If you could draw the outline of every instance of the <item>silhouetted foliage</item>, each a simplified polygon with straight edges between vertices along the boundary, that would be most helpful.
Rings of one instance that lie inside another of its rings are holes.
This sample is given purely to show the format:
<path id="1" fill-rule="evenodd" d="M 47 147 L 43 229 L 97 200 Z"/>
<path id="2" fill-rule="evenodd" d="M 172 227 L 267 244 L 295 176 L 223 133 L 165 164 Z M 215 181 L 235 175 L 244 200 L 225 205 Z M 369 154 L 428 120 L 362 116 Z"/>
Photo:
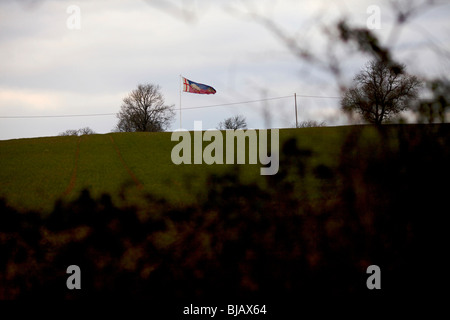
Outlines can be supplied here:
<path id="1" fill-rule="evenodd" d="M 433 123 L 438 121 L 442 123 L 446 123 L 446 118 L 447 110 L 450 106 L 450 81 L 446 79 L 435 79 L 427 82 L 428 88 L 431 92 L 432 96 L 430 99 L 424 99 L 420 101 L 416 109 L 418 116 L 420 122 L 424 122 Z"/>
<path id="2" fill-rule="evenodd" d="M 336 25 L 340 40 L 345 43 L 352 43 L 356 45 L 358 52 L 365 53 L 374 58 L 374 61 L 378 61 L 381 66 L 385 66 L 392 73 L 396 75 L 401 74 L 403 71 L 404 67 L 393 60 L 390 49 L 382 45 L 376 35 L 370 30 L 366 28 L 351 27 L 344 19 Z"/>

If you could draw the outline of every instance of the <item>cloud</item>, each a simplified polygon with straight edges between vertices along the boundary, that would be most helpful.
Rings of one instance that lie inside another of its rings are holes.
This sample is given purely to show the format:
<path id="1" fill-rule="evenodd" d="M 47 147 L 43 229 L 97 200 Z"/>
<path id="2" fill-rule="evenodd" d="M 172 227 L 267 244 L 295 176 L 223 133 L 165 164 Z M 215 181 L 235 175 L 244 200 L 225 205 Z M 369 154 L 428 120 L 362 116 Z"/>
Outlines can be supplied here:
<path id="1" fill-rule="evenodd" d="M 24 109 L 24 106 L 26 106 L 28 110 L 32 110 L 37 112 L 42 111 L 46 111 L 50 110 L 52 111 L 57 110 L 58 104 L 60 106 L 61 100 L 53 94 L 51 94 L 39 91 L 30 91 L 18 89 L 0 89 L 0 104 L 2 107 L 3 114 L 11 112 L 12 113 L 17 112 L 17 109 Z"/>
<path id="2" fill-rule="evenodd" d="M 1 88 L 0 93 L 0 139 L 6 139 L 45 136 L 53 136 L 68 129 L 77 129 L 88 126 L 98 133 L 103 133 L 110 132 L 116 124 L 117 120 L 114 114 L 119 110 L 122 99 L 126 96 L 127 92 L 119 92 L 107 94 L 90 94 L 73 92 L 49 91 L 22 89 L 7 89 Z M 58 116 L 77 115 L 105 114 L 112 113 L 114 115 L 94 116 L 60 117 Z M 21 118 L 19 116 L 40 116 L 37 118 Z M 3 117 L 18 116 L 19 118 L 3 118 Z"/>

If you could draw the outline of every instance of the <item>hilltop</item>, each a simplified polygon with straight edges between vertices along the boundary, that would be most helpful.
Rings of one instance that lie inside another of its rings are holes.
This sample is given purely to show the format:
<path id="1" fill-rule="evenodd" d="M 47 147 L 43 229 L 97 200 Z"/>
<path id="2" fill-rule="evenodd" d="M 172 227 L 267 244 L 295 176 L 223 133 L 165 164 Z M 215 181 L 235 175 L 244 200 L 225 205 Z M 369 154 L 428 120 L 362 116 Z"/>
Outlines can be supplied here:
<path id="1" fill-rule="evenodd" d="M 0 158 L 2 164 L 0 170 L 0 197 L 4 197 L 11 206 L 24 210 L 49 211 L 57 199 L 68 200 L 74 199 L 84 189 L 88 189 L 95 197 L 108 192 L 118 203 L 122 203 L 120 195 L 126 194 L 133 198 L 149 194 L 167 199 L 174 205 L 178 204 L 182 205 L 191 203 L 204 192 L 207 177 L 212 174 L 222 174 L 232 169 L 233 165 L 204 165 L 174 165 L 171 159 L 171 150 L 178 143 L 171 140 L 171 132 L 164 133 L 115 133 L 77 136 L 63 136 L 0 141 Z M 350 131 L 352 127 L 330 127 L 326 128 L 280 129 L 280 149 L 289 138 L 297 138 L 299 147 L 313 151 L 313 161 L 331 165 L 339 157 L 340 145 L 345 134 Z M 260 164 L 254 165 L 237 165 L 242 172 L 243 181 L 261 181 L 259 174 Z M 204 147 L 209 143 L 203 142 Z"/>
<path id="2" fill-rule="evenodd" d="M 240 170 L 240 177 L 243 182 L 265 183 L 265 179 L 259 175 L 260 164 L 230 165 L 183 164 L 179 165 L 172 164 L 171 150 L 178 143 L 171 140 L 171 132 L 163 133 L 117 133 L 86 135 L 78 137 L 68 136 L 23 139 L 0 141 L 0 197 L 5 198 L 8 204 L 20 210 L 34 210 L 47 212 L 53 209 L 54 203 L 58 200 L 70 201 L 77 197 L 83 189 L 88 189 L 95 198 L 105 193 L 110 194 L 118 205 L 136 204 L 147 194 L 164 199 L 176 206 L 182 206 L 193 203 L 206 194 L 208 177 L 236 170 Z M 406 141 L 409 136 L 420 136 L 424 134 L 440 134 L 439 139 L 446 139 L 449 125 L 385 125 L 380 132 L 373 126 L 350 126 L 292 129 L 280 129 L 280 158 L 289 153 L 293 147 L 291 139 L 295 139 L 295 146 L 303 152 L 302 162 L 307 160 L 308 168 L 303 182 L 313 194 L 313 189 L 324 181 L 317 176 L 317 171 L 327 167 L 330 172 L 343 165 L 357 165 L 357 163 L 341 163 L 345 157 L 345 148 L 361 148 L 368 153 L 385 151 L 389 153 L 396 152 L 400 145 L 414 143 L 416 140 Z M 280 162 L 280 177 L 293 163 Z M 368 155 L 360 154 L 361 160 Z M 290 145 L 284 146 L 288 140 Z M 204 147 L 209 143 L 203 142 Z"/>
<path id="3" fill-rule="evenodd" d="M 243 301 L 253 300 L 286 305 L 287 298 L 302 302 L 306 298 L 327 303 L 326 297 L 351 299 L 357 296 L 372 302 L 396 301 L 399 296 L 407 299 L 438 294 L 445 263 L 446 227 L 445 223 L 450 175 L 450 125 L 396 125 L 383 127 L 355 126 L 280 130 L 280 152 L 279 171 L 276 175 L 260 176 L 260 165 L 173 165 L 170 156 L 174 144 L 169 133 L 126 133 L 0 141 L 0 191 L 5 200 L 0 202 L 0 245 L 2 252 L 0 263 L 0 299 L 28 298 L 47 299 L 86 299 L 113 298 L 192 302 L 213 299 L 227 303 L 230 297 Z M 66 268 L 74 264 L 81 269 L 82 290 L 68 290 Z M 366 271 L 375 265 L 381 274 L 381 289 L 372 290 L 367 283 L 371 281 Z"/>

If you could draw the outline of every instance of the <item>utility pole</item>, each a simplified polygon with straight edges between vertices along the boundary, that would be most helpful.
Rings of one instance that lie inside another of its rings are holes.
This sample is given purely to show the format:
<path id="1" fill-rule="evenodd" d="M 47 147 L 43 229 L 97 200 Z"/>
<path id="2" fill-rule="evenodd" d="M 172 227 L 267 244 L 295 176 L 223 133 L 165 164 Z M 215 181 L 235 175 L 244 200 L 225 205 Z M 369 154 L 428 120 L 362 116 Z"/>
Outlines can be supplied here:
<path id="1" fill-rule="evenodd" d="M 181 113 L 181 103 L 182 87 L 182 80 L 183 82 L 182 77 L 180 73 L 179 77 L 180 76 L 179 82 L 180 82 L 179 86 L 180 90 L 179 97 L 179 109 L 180 125 L 180 130 L 182 126 Z"/>
<path id="2" fill-rule="evenodd" d="M 297 109 L 297 104 L 296 93 L 294 93 L 295 105 L 295 114 L 296 124 L 296 128 L 298 128 L 298 124 Z"/>

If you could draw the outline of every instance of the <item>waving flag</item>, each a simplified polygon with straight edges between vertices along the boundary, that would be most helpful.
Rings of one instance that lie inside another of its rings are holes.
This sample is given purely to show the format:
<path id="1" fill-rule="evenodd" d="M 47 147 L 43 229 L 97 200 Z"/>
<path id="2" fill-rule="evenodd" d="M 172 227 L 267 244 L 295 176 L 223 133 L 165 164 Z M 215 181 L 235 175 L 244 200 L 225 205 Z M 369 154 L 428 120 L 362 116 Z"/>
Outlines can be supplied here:
<path id="1" fill-rule="evenodd" d="M 183 81 L 183 91 L 185 92 L 189 92 L 199 94 L 215 94 L 216 90 L 212 87 L 204 84 L 194 82 L 183 77 L 182 79 Z"/>

